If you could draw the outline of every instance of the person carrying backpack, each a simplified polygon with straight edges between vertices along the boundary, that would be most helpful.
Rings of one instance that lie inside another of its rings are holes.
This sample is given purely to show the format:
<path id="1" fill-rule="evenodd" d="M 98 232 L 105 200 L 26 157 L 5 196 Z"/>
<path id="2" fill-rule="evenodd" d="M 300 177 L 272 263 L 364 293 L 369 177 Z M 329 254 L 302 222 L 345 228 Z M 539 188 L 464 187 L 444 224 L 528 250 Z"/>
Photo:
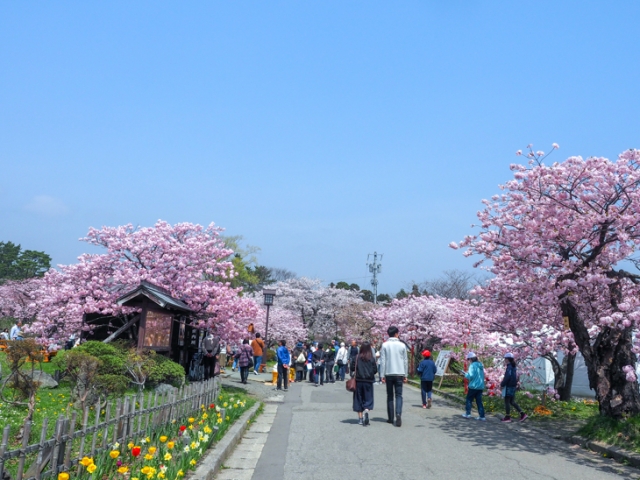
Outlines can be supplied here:
<path id="1" fill-rule="evenodd" d="M 512 406 L 520 413 L 520 421 L 524 421 L 528 417 L 515 401 L 515 394 L 518 384 L 518 377 L 516 364 L 513 353 L 506 353 L 504 357 L 506 365 L 506 369 L 504 377 L 501 383 L 505 405 L 506 416 L 501 421 L 505 423 L 511 422 L 510 410 Z"/>
<path id="2" fill-rule="evenodd" d="M 437 368 L 434 361 L 431 358 L 431 352 L 427 350 L 422 351 L 423 359 L 420 363 L 417 369 L 421 376 L 421 391 L 423 408 L 431 408 L 432 404 L 432 388 L 434 379 L 437 372 Z"/>

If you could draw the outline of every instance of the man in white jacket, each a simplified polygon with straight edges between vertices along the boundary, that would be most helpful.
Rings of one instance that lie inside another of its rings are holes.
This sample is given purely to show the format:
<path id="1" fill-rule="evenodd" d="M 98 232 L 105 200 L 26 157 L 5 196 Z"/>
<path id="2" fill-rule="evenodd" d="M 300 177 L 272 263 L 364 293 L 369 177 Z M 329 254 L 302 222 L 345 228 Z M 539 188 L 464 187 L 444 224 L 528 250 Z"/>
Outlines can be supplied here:
<path id="1" fill-rule="evenodd" d="M 408 369 L 408 361 L 407 350 L 404 343 L 399 340 L 399 331 L 397 327 L 391 325 L 388 330 L 389 339 L 383 343 L 380 354 L 380 374 L 382 378 L 382 382 L 386 384 L 387 394 L 387 407 L 388 419 L 387 423 L 393 424 L 394 412 L 394 395 L 395 397 L 395 426 L 400 427 L 402 423 L 401 419 L 403 400 L 402 395 L 403 383 L 407 383 Z"/>
<path id="2" fill-rule="evenodd" d="M 348 361 L 348 351 L 346 347 L 344 342 L 341 342 L 339 351 L 336 355 L 336 363 L 339 368 L 337 378 L 341 381 L 345 381 L 345 371 Z"/>

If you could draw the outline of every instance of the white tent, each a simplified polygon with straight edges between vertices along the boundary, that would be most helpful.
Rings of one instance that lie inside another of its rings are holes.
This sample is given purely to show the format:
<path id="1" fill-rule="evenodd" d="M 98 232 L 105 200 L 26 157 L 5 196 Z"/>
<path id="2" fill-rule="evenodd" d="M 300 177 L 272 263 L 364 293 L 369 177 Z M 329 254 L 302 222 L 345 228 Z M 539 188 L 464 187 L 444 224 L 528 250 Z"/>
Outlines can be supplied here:
<path id="1" fill-rule="evenodd" d="M 527 388 L 542 390 L 548 387 L 554 387 L 555 376 L 550 361 L 544 358 L 537 358 L 533 360 L 526 360 L 525 363 L 532 363 L 534 367 L 531 374 L 523 372 L 521 376 L 521 383 Z M 586 365 L 584 359 L 580 353 L 578 353 L 575 360 L 573 381 L 572 386 L 572 396 L 586 397 L 593 398 L 595 395 L 594 391 L 590 389 Z M 564 355 L 561 351 L 558 354 L 558 360 L 561 364 Z"/>

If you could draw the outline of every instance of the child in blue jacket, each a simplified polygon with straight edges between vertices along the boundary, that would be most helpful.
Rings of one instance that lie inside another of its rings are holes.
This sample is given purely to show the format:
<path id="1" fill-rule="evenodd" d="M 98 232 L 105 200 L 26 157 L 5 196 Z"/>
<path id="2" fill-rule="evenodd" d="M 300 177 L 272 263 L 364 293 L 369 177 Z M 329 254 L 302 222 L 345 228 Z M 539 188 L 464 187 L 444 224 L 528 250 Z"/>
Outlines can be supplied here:
<path id="1" fill-rule="evenodd" d="M 421 389 L 423 408 L 431 408 L 432 404 L 432 388 L 434 379 L 437 372 L 437 368 L 434 361 L 431 358 L 431 352 L 427 350 L 422 351 L 423 359 L 416 370 L 421 374 Z"/>

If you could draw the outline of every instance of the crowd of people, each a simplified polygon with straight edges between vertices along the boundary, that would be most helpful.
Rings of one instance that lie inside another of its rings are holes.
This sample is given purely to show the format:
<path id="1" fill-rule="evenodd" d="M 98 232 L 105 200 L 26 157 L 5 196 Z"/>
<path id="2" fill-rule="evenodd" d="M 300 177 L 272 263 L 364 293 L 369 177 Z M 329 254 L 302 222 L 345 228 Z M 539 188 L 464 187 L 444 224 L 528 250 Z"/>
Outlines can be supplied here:
<path id="1" fill-rule="evenodd" d="M 387 329 L 388 339 L 378 348 L 366 340 L 359 345 L 354 339 L 349 346 L 334 339 L 328 343 L 299 341 L 291 349 L 284 340 L 279 340 L 276 352 L 277 381 L 275 390 L 287 392 L 289 382 L 307 382 L 317 387 L 332 383 L 346 381 L 347 375 L 356 382 L 353 388 L 353 411 L 357 413 L 359 424 L 365 426 L 370 424 L 369 416 L 374 407 L 374 384 L 384 384 L 386 389 L 387 423 L 402 427 L 403 387 L 408 380 L 409 373 L 408 346 L 399 339 L 400 333 L 398 327 L 392 326 Z M 484 366 L 475 353 L 469 352 L 466 357 L 469 363 L 468 369 L 459 371 L 468 381 L 464 418 L 471 418 L 472 404 L 476 402 L 478 413 L 477 421 L 486 421 L 482 398 L 485 387 L 485 377 Z M 257 332 L 254 339 L 245 338 L 240 346 L 226 349 L 229 360 L 233 359 L 232 371 L 239 367 L 242 384 L 246 383 L 250 367 L 254 368 L 253 373 L 258 374 L 260 363 L 266 351 L 266 345 Z M 518 383 L 517 365 L 513 354 L 508 352 L 504 357 L 506 370 L 501 384 L 506 414 L 501 422 L 511 422 L 511 407 L 518 411 L 520 422 L 528 418 L 515 400 Z M 416 371 L 419 376 L 423 410 L 432 408 L 432 396 L 433 384 L 438 370 L 429 350 L 424 350 Z"/>

